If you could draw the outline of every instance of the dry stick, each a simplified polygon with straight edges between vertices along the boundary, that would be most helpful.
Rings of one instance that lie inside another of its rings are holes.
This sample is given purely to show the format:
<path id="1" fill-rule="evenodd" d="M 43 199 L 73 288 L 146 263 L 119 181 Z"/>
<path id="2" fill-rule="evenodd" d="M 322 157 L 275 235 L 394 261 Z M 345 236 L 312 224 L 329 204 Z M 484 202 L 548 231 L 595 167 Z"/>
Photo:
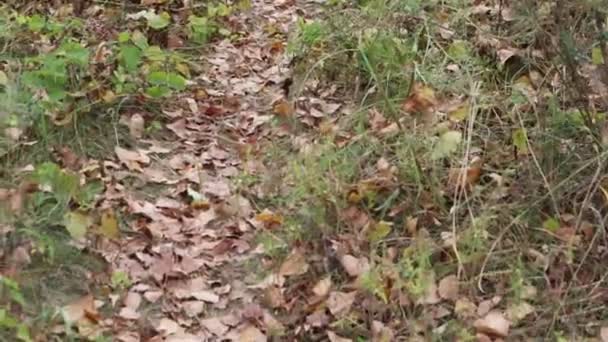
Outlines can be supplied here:
<path id="1" fill-rule="evenodd" d="M 478 288 L 481 292 L 486 293 L 483 289 L 482 282 L 483 276 L 485 273 L 485 269 L 494 250 L 502 239 L 506 233 L 512 227 L 518 222 L 520 218 L 524 217 L 530 209 L 524 209 L 521 213 L 511 220 L 511 222 L 501 230 L 491 246 L 485 258 L 480 271 L 478 275 Z M 603 163 L 603 158 L 608 157 L 608 152 L 604 151 L 598 156 L 592 160 L 587 162 L 576 170 L 570 175 L 563 180 L 552 189 L 557 190 L 563 186 L 569 181 L 596 161 L 596 159 L 601 159 Z M 549 196 L 547 195 L 542 196 L 542 197 L 530 204 L 529 208 L 534 208 L 538 204 L 545 200 Z"/>
<path id="2" fill-rule="evenodd" d="M 472 224 L 474 224 L 474 216 L 469 204 L 466 186 L 466 180 L 470 155 L 473 131 L 476 118 L 476 112 L 477 108 L 476 103 L 476 95 L 479 94 L 479 83 L 472 83 L 470 93 L 470 104 L 468 124 L 467 127 L 467 140 L 463 158 L 464 164 L 457 178 L 457 186 L 453 201 L 454 203 L 452 211 L 452 247 L 458 263 L 457 278 L 460 279 L 463 272 L 464 272 L 464 268 L 457 244 L 457 240 L 456 215 L 458 211 L 457 208 L 463 195 L 467 204 L 468 214 L 471 216 Z"/>

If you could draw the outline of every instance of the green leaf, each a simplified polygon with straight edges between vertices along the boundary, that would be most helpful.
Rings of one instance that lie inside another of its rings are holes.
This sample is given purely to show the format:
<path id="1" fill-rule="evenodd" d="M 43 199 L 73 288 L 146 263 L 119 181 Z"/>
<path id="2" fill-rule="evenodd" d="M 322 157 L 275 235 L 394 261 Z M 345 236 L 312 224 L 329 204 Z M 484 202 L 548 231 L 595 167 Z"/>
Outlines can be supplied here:
<path id="1" fill-rule="evenodd" d="M 130 33 L 127 31 L 122 31 L 124 32 L 120 32 L 118 36 L 118 42 L 121 43 L 125 43 L 129 41 L 130 37 Z"/>
<path id="2" fill-rule="evenodd" d="M 141 32 L 139 31 L 134 31 L 131 35 L 131 40 L 136 46 L 142 50 L 148 49 L 149 45 L 146 36 Z"/>
<path id="3" fill-rule="evenodd" d="M 443 158 L 448 156 L 457 151 L 459 145 L 462 139 L 462 134 L 458 131 L 447 131 L 441 135 L 431 154 L 431 158 L 435 160 Z"/>
<path id="4" fill-rule="evenodd" d="M 526 130 L 522 128 L 518 128 L 520 129 L 515 130 L 512 134 L 513 145 L 515 146 L 519 154 L 526 154 L 530 151 L 528 149 L 528 145 L 527 141 L 528 141 Z"/>
<path id="5" fill-rule="evenodd" d="M 66 213 L 64 220 L 65 222 L 65 227 L 70 234 L 71 237 L 76 240 L 79 240 L 85 237 L 86 233 L 92 222 L 91 218 L 87 215 L 80 212 L 75 211 Z"/>
<path id="6" fill-rule="evenodd" d="M 594 47 L 592 50 L 592 63 L 595 65 L 603 65 L 604 63 L 604 58 L 602 50 L 600 47 Z"/>
<path id="7" fill-rule="evenodd" d="M 27 22 L 28 24 L 28 29 L 34 32 L 39 32 L 44 28 L 46 23 L 46 19 L 45 18 L 37 14 L 30 17 Z"/>
<path id="8" fill-rule="evenodd" d="M 21 341 L 28 342 L 32 341 L 29 330 L 28 326 L 22 323 L 19 323 L 17 327 L 16 338 L 20 340 Z"/>
<path id="9" fill-rule="evenodd" d="M 159 86 L 163 85 L 176 90 L 181 90 L 185 89 L 186 85 L 186 79 L 177 73 L 169 72 L 156 71 L 149 74 L 147 79 L 150 84 Z"/>
<path id="10" fill-rule="evenodd" d="M 549 218 L 543 222 L 543 228 L 548 231 L 553 232 L 557 231 L 560 227 L 561 226 L 559 221 L 556 219 L 552 217 L 550 218 Z"/>
<path id="11" fill-rule="evenodd" d="M 463 60 L 469 57 L 469 50 L 467 42 L 463 40 L 455 40 L 450 46 L 448 49 L 448 54 L 453 58 L 456 60 Z"/>
<path id="12" fill-rule="evenodd" d="M 166 12 L 162 12 L 160 15 L 152 12 L 148 12 L 146 16 L 148 26 L 154 29 L 158 30 L 162 29 L 166 27 L 170 24 L 170 15 Z"/>
<path id="13" fill-rule="evenodd" d="M 81 66 L 85 66 L 89 64 L 89 59 L 90 51 L 86 48 L 75 42 L 65 42 L 58 48 L 57 54 L 65 57 L 67 61 Z"/>
<path id="14" fill-rule="evenodd" d="M 166 87 L 160 86 L 154 86 L 146 89 L 146 94 L 154 98 L 160 98 L 165 96 L 169 94 L 170 93 L 170 89 Z"/>
<path id="15" fill-rule="evenodd" d="M 142 52 L 137 46 L 129 44 L 125 44 L 120 46 L 119 58 L 122 64 L 129 73 L 133 73 L 136 72 L 141 61 L 142 57 Z"/>

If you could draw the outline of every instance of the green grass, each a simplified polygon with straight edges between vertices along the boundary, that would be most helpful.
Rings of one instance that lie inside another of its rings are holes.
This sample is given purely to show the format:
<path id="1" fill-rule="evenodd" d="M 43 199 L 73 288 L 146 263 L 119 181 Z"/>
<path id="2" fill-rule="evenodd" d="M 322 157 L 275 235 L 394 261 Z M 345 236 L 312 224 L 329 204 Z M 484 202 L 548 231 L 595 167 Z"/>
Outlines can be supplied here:
<path id="1" fill-rule="evenodd" d="M 465 294 L 473 298 L 495 292 L 506 297 L 506 306 L 528 300 L 524 292 L 532 285 L 540 292 L 547 292 L 546 273 L 558 268 L 560 262 L 585 271 L 595 282 L 604 279 L 588 255 L 599 246 L 599 239 L 588 236 L 575 245 L 542 227 L 546 219 L 555 218 L 559 227 L 572 227 L 576 220 L 564 223 L 563 214 L 570 214 L 603 232 L 601 221 L 594 213 L 606 202 L 599 189 L 607 155 L 598 138 L 599 125 L 604 122 L 606 108 L 588 109 L 576 84 L 565 82 L 551 89 L 549 77 L 572 78 L 569 73 L 554 74 L 573 54 L 577 69 L 590 61 L 591 49 L 598 44 L 597 29 L 581 10 L 599 11 L 591 2 L 569 3 L 564 10 L 573 13 L 572 21 L 558 25 L 544 5 L 532 6 L 524 0 L 507 9 L 514 17 L 490 27 L 483 15 L 471 15 L 471 5 L 461 1 L 438 1 L 376 0 L 328 4 L 323 18 L 299 22 L 287 50 L 295 56 L 295 97 L 316 95 L 307 88 L 314 83 L 337 88 L 335 96 L 348 103 L 349 112 L 330 117 L 337 130 L 352 138 L 345 144 L 318 127 L 301 128 L 308 145 L 296 153 L 288 141 L 274 143 L 265 163 L 282 170 L 281 185 L 258 203 L 286 215 L 284 227 L 259 237 L 270 258 L 280 261 L 294 243 L 319 245 L 331 239 L 357 245 L 358 252 L 372 260 L 372 269 L 364 278 L 363 287 L 379 301 L 387 301 L 386 282 L 415 298 L 426 291 L 425 277 L 432 273 L 438 278 L 455 273 L 472 288 Z M 586 299 L 587 294 L 574 290 L 578 280 L 560 279 L 572 288 L 558 304 L 543 295 L 531 303 L 537 308 L 548 307 L 535 317 L 545 325 L 520 324 L 522 336 L 544 336 L 546 329 L 586 334 L 568 325 L 606 316 L 584 313 L 590 306 L 574 306 L 567 303 Z M 416 113 L 405 113 L 402 106 L 415 91 L 413 81 L 433 90 L 438 105 L 457 99 L 467 100 L 470 107 L 464 118 L 449 120 L 450 113 L 441 113 L 426 125 Z M 482 158 L 482 173 L 469 192 L 455 191 L 451 171 L 471 163 L 474 157 Z M 476 35 L 501 39 L 506 45 L 527 52 L 502 64 L 495 55 L 497 47 L 489 46 Z M 393 182 L 385 187 L 370 187 L 366 181 L 379 175 L 378 164 L 380 157 L 394 167 Z M 459 131 L 462 137 L 455 150 L 437 156 L 437 148 L 445 131 Z M 462 322 L 452 321 L 442 338 L 472 339 L 475 331 Z M 340 219 L 340 214 L 354 207 L 373 221 L 363 229 Z M 389 135 L 373 130 L 373 111 L 380 112 L 389 123 L 400 122 L 399 130 Z M 548 32 L 560 32 L 566 48 L 559 51 L 541 43 Z M 380 240 L 371 239 L 368 231 L 384 220 L 390 223 L 390 228 Z M 394 312 L 395 319 L 417 321 L 416 312 Z M 407 218 L 417 217 L 419 232 L 407 232 Z M 388 250 L 395 248 L 398 254 L 393 264 L 383 261 Z M 537 258 L 548 253 L 553 257 L 544 270 Z M 400 215 L 390 216 L 390 208 L 401 207 Z M 567 310 L 578 313 L 569 321 Z M 445 27 L 453 32 L 445 36 Z"/>

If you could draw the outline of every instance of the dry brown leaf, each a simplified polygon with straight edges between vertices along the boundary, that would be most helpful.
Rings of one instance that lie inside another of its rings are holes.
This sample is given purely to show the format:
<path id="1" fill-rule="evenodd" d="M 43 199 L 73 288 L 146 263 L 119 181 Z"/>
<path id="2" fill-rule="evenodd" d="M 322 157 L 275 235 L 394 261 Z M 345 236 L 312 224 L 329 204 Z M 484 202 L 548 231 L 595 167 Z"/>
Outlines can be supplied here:
<path id="1" fill-rule="evenodd" d="M 144 293 L 144 297 L 148 302 L 153 303 L 157 301 L 161 296 L 162 298 L 163 292 L 161 291 L 148 291 Z"/>
<path id="2" fill-rule="evenodd" d="M 528 303 L 523 301 L 521 302 L 515 303 L 508 306 L 505 313 L 508 320 L 515 323 L 520 321 L 530 314 L 534 312 L 534 307 Z"/>
<path id="3" fill-rule="evenodd" d="M 464 319 L 475 317 L 477 308 L 473 302 L 467 298 L 460 298 L 455 301 L 454 312 L 457 317 Z"/>
<path id="4" fill-rule="evenodd" d="M 290 254 L 282 264 L 279 271 L 279 276 L 290 276 L 301 275 L 307 272 L 309 267 L 308 263 L 306 261 L 306 256 L 301 250 L 297 249 Z"/>
<path id="5" fill-rule="evenodd" d="M 331 277 L 332 276 L 328 276 L 318 281 L 316 285 L 314 286 L 312 290 L 315 295 L 319 297 L 324 297 L 328 295 L 332 284 Z"/>
<path id="6" fill-rule="evenodd" d="M 508 334 L 511 322 L 505 318 L 501 312 L 497 311 L 490 311 L 486 316 L 481 319 L 476 320 L 473 325 L 478 332 L 494 336 L 501 337 L 505 338 Z"/>
<path id="7" fill-rule="evenodd" d="M 127 320 L 138 320 L 141 316 L 137 311 L 129 307 L 123 307 L 120 311 L 118 315 L 118 316 Z"/>
<path id="8" fill-rule="evenodd" d="M 450 275 L 443 278 L 439 283 L 438 292 L 439 296 L 443 299 L 450 300 L 455 300 L 458 298 L 459 286 L 458 278 L 454 275 Z"/>
<path id="9" fill-rule="evenodd" d="M 75 323 L 80 321 L 84 319 L 89 319 L 92 317 L 97 317 L 98 315 L 95 307 L 94 298 L 92 295 L 86 295 L 71 303 L 67 305 L 62 308 L 63 316 L 64 320 L 68 323 Z"/>
<path id="10" fill-rule="evenodd" d="M 273 107 L 273 111 L 275 115 L 285 118 L 290 117 L 294 114 L 294 109 L 292 105 L 287 101 L 283 99 L 280 100 L 274 103 Z"/>
<path id="11" fill-rule="evenodd" d="M 215 317 L 211 318 L 200 320 L 200 324 L 207 330 L 213 334 L 219 337 L 220 337 L 224 336 L 229 329 L 229 327 L 223 323 L 222 322 L 219 318 Z"/>
<path id="12" fill-rule="evenodd" d="M 183 330 L 177 322 L 171 319 L 167 318 L 162 318 L 159 322 L 156 328 L 157 331 L 161 333 L 165 336 L 171 335 L 182 331 Z"/>
<path id="13" fill-rule="evenodd" d="M 405 112 L 413 114 L 418 113 L 426 114 L 430 114 L 430 113 L 437 102 L 434 91 L 433 89 L 427 86 L 418 83 L 414 84 L 412 89 L 410 95 L 403 104 L 402 108 Z"/>
<path id="14" fill-rule="evenodd" d="M 347 338 L 341 337 L 333 332 L 328 330 L 327 333 L 328 338 L 330 342 L 351 342 L 352 340 Z"/>
<path id="15" fill-rule="evenodd" d="M 490 299 L 486 300 L 485 300 L 479 303 L 477 310 L 477 315 L 481 317 L 482 316 L 484 316 L 500 302 L 501 298 L 502 297 L 496 296 Z"/>
<path id="16" fill-rule="evenodd" d="M 349 293 L 345 292 L 334 291 L 331 292 L 327 301 L 327 306 L 330 312 L 336 317 L 341 317 L 349 312 L 352 305 L 356 297 L 356 291 L 350 292 Z"/>
<path id="17" fill-rule="evenodd" d="M 141 114 L 137 113 L 132 115 L 129 119 L 128 124 L 129 132 L 132 137 L 138 139 L 142 137 L 145 129 L 145 120 L 144 118 Z"/>
<path id="18" fill-rule="evenodd" d="M 266 342 L 267 338 L 259 329 L 252 325 L 248 325 L 240 331 L 239 336 L 239 342 Z"/>
<path id="19" fill-rule="evenodd" d="M 150 158 L 144 153 L 140 151 L 133 151 L 129 150 L 116 146 L 115 148 L 115 152 L 119 160 L 130 169 L 137 170 L 141 170 L 140 163 L 145 165 L 150 162 Z"/>
<path id="20" fill-rule="evenodd" d="M 341 257 L 341 263 L 348 275 L 352 277 L 357 277 L 365 273 L 370 270 L 370 267 L 368 259 L 364 257 L 358 258 L 348 254 Z"/>
<path id="21" fill-rule="evenodd" d="M 132 291 L 128 292 L 124 300 L 124 305 L 134 310 L 138 310 L 140 303 L 141 305 L 142 298 L 140 294 L 136 292 Z"/>
<path id="22" fill-rule="evenodd" d="M 438 294 L 438 288 L 433 276 L 433 278 L 431 278 L 426 288 L 426 290 L 424 296 L 420 298 L 416 301 L 416 304 L 421 305 L 431 305 L 439 303 L 441 299 Z"/>
<path id="23" fill-rule="evenodd" d="M 372 333 L 372 342 L 390 342 L 394 341 L 395 337 L 394 331 L 381 322 L 376 320 L 374 320 L 371 327 Z"/>
<path id="24" fill-rule="evenodd" d="M 215 303 L 219 302 L 220 297 L 218 295 L 211 291 L 205 290 L 199 290 L 190 293 L 190 296 L 199 300 L 200 300 L 211 303 Z"/>
<path id="25" fill-rule="evenodd" d="M 188 317 L 196 317 L 201 314 L 204 310 L 205 309 L 205 305 L 203 301 L 193 300 L 189 301 L 186 301 L 181 303 L 182 307 L 184 311 Z"/>

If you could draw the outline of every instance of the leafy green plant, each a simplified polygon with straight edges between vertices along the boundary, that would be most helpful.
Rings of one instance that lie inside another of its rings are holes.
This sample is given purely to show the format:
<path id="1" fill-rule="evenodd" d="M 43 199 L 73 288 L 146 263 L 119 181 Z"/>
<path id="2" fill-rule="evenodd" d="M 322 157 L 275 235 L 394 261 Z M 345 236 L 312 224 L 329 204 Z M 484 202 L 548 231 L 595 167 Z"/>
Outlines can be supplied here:
<path id="1" fill-rule="evenodd" d="M 4 305 L 0 310 L 0 328 L 2 328 L 14 330 L 14 336 L 17 340 L 27 342 L 32 341 L 27 323 L 15 317 L 10 311 L 10 304 L 16 304 L 22 307 L 26 306 L 25 299 L 19 287 L 18 283 L 11 279 L 0 275 L 0 301 L 2 301 Z"/>

